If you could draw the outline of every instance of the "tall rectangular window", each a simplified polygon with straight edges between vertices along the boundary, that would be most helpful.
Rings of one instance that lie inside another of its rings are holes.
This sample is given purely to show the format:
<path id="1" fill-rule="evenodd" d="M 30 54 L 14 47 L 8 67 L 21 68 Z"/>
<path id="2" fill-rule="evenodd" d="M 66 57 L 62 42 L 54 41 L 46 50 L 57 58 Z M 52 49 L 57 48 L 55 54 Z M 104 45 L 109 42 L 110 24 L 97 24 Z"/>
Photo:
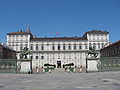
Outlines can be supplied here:
<path id="1" fill-rule="evenodd" d="M 88 49 L 87 44 L 85 44 L 85 49 Z"/>
<path id="2" fill-rule="evenodd" d="M 104 43 L 102 43 L 102 48 L 104 48 Z"/>
<path id="3" fill-rule="evenodd" d="M 41 50 L 44 50 L 44 46 L 41 46 Z"/>
<path id="4" fill-rule="evenodd" d="M 96 50 L 96 43 L 93 43 L 93 46 Z"/>
<path id="5" fill-rule="evenodd" d="M 60 45 L 58 45 L 58 50 L 60 50 Z"/>
<path id="6" fill-rule="evenodd" d="M 30 48 L 30 50 L 33 50 L 33 45 L 31 43 Z"/>
<path id="7" fill-rule="evenodd" d="M 76 50 L 76 45 L 74 45 L 74 50 Z"/>
<path id="8" fill-rule="evenodd" d="M 23 45 L 21 43 L 20 48 L 21 51 L 23 49 Z"/>
<path id="9" fill-rule="evenodd" d="M 98 49 L 100 49 L 100 43 L 98 43 Z"/>
<path id="10" fill-rule="evenodd" d="M 55 48 L 56 47 L 52 46 L 52 50 L 55 50 Z"/>
<path id="11" fill-rule="evenodd" d="M 79 49 L 82 49 L 81 43 L 79 46 Z"/>
<path id="12" fill-rule="evenodd" d="M 71 46 L 69 45 L 68 49 L 69 47 L 69 50 L 71 50 Z"/>
<path id="13" fill-rule="evenodd" d="M 64 51 L 66 49 L 64 44 L 63 49 Z"/>
<path id="14" fill-rule="evenodd" d="M 36 46 L 36 50 L 38 50 L 38 43 Z"/>

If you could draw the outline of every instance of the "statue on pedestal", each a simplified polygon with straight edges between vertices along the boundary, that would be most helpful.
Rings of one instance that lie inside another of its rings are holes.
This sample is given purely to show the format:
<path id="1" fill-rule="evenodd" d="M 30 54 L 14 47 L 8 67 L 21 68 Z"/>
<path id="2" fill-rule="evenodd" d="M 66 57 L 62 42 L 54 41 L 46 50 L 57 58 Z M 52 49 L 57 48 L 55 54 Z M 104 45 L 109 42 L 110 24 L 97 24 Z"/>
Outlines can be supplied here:
<path id="1" fill-rule="evenodd" d="M 27 55 L 30 54 L 30 50 L 29 52 L 27 47 L 24 47 L 22 50 L 21 54 L 20 55 L 20 59 L 27 59 Z"/>
<path id="2" fill-rule="evenodd" d="M 98 54 L 95 49 L 94 47 L 89 47 L 89 51 L 86 53 L 88 53 L 87 57 L 89 54 L 91 58 L 97 58 Z"/>

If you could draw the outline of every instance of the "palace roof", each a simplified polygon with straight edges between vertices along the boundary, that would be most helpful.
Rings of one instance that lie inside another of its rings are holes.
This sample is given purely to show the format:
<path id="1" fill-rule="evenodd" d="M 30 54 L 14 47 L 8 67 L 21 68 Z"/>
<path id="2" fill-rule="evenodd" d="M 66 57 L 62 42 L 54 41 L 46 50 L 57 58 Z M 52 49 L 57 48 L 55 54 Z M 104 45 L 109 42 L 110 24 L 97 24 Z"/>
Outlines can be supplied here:
<path id="1" fill-rule="evenodd" d="M 20 35 L 31 34 L 30 32 L 14 32 L 10 33 L 7 33 L 7 35 Z"/>
<path id="2" fill-rule="evenodd" d="M 88 40 L 86 38 L 82 37 L 46 37 L 44 38 L 32 38 L 31 41 L 44 40 Z"/>
<path id="3" fill-rule="evenodd" d="M 110 32 L 98 30 L 91 30 L 93 31 L 88 31 L 84 34 L 108 34 Z"/>

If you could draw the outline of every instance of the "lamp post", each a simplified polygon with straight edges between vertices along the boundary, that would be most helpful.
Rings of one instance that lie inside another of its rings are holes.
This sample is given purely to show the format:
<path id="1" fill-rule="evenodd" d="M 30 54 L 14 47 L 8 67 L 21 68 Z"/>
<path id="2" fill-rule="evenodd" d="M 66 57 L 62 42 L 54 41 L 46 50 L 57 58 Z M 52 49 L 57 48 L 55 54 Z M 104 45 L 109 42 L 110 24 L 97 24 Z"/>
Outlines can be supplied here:
<path id="1" fill-rule="evenodd" d="M 33 54 L 31 52 L 29 56 L 30 61 L 30 65 L 31 73 L 30 71 L 31 75 L 33 73 L 32 68 L 32 64 Z"/>
<path id="2" fill-rule="evenodd" d="M 88 67 L 88 58 L 87 60 L 88 56 L 88 53 L 86 56 L 86 72 L 89 72 L 87 71 Z"/>

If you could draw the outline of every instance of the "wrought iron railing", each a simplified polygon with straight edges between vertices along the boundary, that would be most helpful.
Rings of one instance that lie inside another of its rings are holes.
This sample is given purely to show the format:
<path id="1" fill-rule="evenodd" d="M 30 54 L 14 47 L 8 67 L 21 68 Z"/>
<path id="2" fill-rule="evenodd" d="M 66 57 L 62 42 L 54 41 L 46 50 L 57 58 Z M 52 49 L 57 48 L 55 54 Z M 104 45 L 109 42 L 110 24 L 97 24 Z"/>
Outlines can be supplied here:
<path id="1" fill-rule="evenodd" d="M 103 57 L 105 58 L 100 58 L 99 62 L 98 63 L 98 70 L 100 71 L 104 71 L 102 72 L 107 71 L 120 71 L 120 57 Z"/>

